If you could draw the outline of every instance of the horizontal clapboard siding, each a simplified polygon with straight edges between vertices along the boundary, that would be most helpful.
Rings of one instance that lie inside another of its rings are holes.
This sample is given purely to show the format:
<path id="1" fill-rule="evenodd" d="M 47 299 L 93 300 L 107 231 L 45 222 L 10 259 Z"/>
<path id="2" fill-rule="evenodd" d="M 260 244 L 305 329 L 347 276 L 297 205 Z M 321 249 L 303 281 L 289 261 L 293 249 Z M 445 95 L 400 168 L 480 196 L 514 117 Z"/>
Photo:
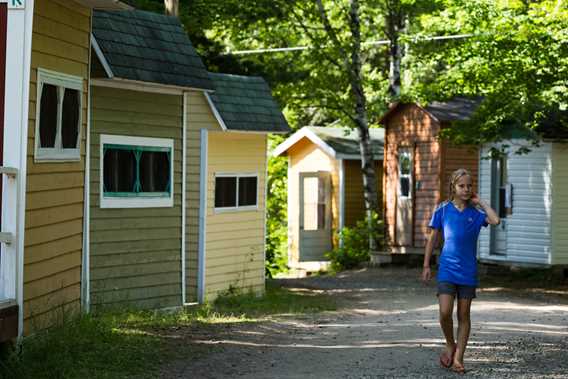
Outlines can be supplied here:
<path id="1" fill-rule="evenodd" d="M 482 231 L 479 243 L 479 254 L 480 258 L 515 263 L 549 264 L 552 236 L 552 211 L 551 207 L 552 197 L 552 143 L 544 143 L 539 147 L 531 148 L 531 152 L 523 155 L 510 154 L 507 158 L 507 181 L 513 185 L 513 214 L 507 217 L 504 224 L 506 236 L 506 256 L 496 256 L 490 254 L 490 236 L 489 229 Z M 491 187 L 491 161 L 483 158 L 480 163 L 480 196 L 489 202 Z M 488 155 L 488 145 L 481 150 L 481 157 Z"/>
<path id="2" fill-rule="evenodd" d="M 24 254 L 24 334 L 50 326 L 79 311 L 80 305 L 80 296 L 85 159 L 85 135 L 87 115 L 88 77 L 88 60 L 90 45 L 90 10 L 70 0 L 36 0 L 34 6 L 29 102 L 29 119 L 27 152 L 26 207 Z M 34 162 L 34 155 L 37 100 L 37 76 L 38 68 L 83 78 L 81 139 L 80 146 L 80 161 L 70 163 L 56 162 Z"/>
<path id="3" fill-rule="evenodd" d="M 182 97 L 100 87 L 92 87 L 92 106 L 90 180 L 91 221 L 90 226 L 91 303 L 94 308 L 117 307 L 156 308 L 181 305 L 181 238 L 182 140 Z M 140 137 L 169 138 L 174 140 L 174 206 L 164 208 L 100 209 L 100 134 L 122 135 Z"/>
<path id="4" fill-rule="evenodd" d="M 205 295 L 208 300 L 214 299 L 220 292 L 231 288 L 258 293 L 264 293 L 264 237 L 265 207 L 266 135 L 222 132 L 210 132 L 208 139 L 208 179 L 206 245 L 205 280 L 206 286 Z M 240 210 L 223 213 L 216 212 L 214 208 L 215 192 L 215 173 L 258 173 L 258 210 Z"/>
<path id="5" fill-rule="evenodd" d="M 344 205 L 345 217 L 344 221 L 345 226 L 352 227 L 360 220 L 365 219 L 365 213 L 364 192 L 361 165 L 361 161 L 357 160 L 346 160 L 344 163 L 344 181 L 345 185 L 344 190 L 345 191 L 344 196 L 345 201 Z M 382 204 L 382 180 L 383 162 L 382 161 L 375 161 L 376 176 L 377 182 L 377 198 L 378 204 Z"/>

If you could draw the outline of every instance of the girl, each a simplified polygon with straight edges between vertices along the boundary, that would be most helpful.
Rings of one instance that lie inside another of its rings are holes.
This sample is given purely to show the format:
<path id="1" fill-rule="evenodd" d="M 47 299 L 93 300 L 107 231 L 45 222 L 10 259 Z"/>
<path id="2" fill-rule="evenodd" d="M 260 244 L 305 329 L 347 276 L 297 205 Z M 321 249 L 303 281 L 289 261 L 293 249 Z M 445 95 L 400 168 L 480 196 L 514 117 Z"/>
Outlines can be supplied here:
<path id="1" fill-rule="evenodd" d="M 477 241 L 481 227 L 500 224 L 500 219 L 494 210 L 474 193 L 472 187 L 472 177 L 466 169 L 458 169 L 451 176 L 449 190 L 450 195 L 449 200 L 439 205 L 435 210 L 429 225 L 431 231 L 426 245 L 422 278 L 426 282 L 431 279 L 430 258 L 441 232 L 443 232 L 444 243 L 440 257 L 437 277 L 440 320 L 441 327 L 446 340 L 446 346 L 440 357 L 440 365 L 459 373 L 464 373 L 465 369 L 463 363 L 464 355 L 470 332 L 470 311 L 472 299 L 476 297 L 476 287 L 478 286 L 476 253 Z M 457 315 L 458 319 L 457 342 L 454 338 L 453 323 L 453 308 L 455 296 L 457 299 Z"/>

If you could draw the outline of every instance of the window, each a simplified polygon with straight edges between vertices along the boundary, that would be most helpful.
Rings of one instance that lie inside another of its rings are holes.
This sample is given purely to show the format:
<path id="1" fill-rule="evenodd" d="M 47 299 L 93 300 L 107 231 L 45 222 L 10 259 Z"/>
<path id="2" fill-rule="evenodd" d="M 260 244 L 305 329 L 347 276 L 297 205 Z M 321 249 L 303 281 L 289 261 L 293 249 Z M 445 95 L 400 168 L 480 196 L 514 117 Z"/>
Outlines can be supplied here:
<path id="1" fill-rule="evenodd" d="M 215 177 L 215 210 L 232 209 L 252 209 L 257 207 L 258 177 L 256 174 L 217 174 Z"/>
<path id="2" fill-rule="evenodd" d="M 398 160 L 399 166 L 399 196 L 402 197 L 409 198 L 411 197 L 412 171 L 412 162 L 410 150 L 408 148 L 404 148 L 399 150 Z"/>
<path id="3" fill-rule="evenodd" d="M 173 190 L 172 186 L 173 170 L 173 139 L 166 139 L 105 135 L 101 135 L 101 158 L 100 162 L 101 170 L 101 208 L 133 208 L 156 207 L 173 207 Z"/>
<path id="4" fill-rule="evenodd" d="M 82 105 L 81 105 L 83 78 L 54 72 L 38 68 L 37 81 L 37 101 L 36 122 L 35 161 L 72 160 L 80 160 L 80 138 Z"/>

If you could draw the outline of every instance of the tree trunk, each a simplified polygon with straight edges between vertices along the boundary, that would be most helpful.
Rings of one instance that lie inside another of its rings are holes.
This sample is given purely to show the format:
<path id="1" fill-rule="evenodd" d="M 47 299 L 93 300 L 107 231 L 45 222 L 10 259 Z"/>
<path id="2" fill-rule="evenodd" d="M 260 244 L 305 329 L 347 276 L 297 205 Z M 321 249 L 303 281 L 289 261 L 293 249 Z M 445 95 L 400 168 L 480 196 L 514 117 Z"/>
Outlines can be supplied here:
<path id="1" fill-rule="evenodd" d="M 361 154 L 361 164 L 363 180 L 365 207 L 368 219 L 369 235 L 369 247 L 371 252 L 377 251 L 377 242 L 375 238 L 374 228 L 373 213 L 378 211 L 377 188 L 377 183 L 376 174 L 374 166 L 374 158 L 372 153 L 369 133 L 367 111 L 366 96 L 364 92 L 361 70 L 362 65 L 361 58 L 361 44 L 359 10 L 359 4 L 358 0 L 350 0 L 350 27 L 353 41 L 351 52 L 351 66 L 350 72 L 351 89 L 355 102 L 355 119 L 359 136 L 359 142 Z"/>
<path id="2" fill-rule="evenodd" d="M 389 0 L 387 4 L 386 33 L 390 41 L 389 46 L 389 83 L 388 94 L 391 99 L 395 99 L 400 96 L 401 88 L 401 63 L 403 54 L 399 39 L 401 33 L 404 28 L 404 17 L 401 5 L 399 0 Z"/>
<path id="3" fill-rule="evenodd" d="M 178 17 L 179 13 L 179 0 L 164 0 L 165 11 L 166 15 L 177 17 Z"/>

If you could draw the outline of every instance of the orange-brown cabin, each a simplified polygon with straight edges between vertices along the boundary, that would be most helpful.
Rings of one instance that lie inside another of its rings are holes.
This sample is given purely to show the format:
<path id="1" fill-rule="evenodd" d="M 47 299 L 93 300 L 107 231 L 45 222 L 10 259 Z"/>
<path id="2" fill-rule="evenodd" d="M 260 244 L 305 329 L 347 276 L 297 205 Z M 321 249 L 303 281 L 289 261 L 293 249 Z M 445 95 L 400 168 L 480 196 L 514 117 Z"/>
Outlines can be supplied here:
<path id="1" fill-rule="evenodd" d="M 434 208 L 448 197 L 448 181 L 452 172 L 460 167 L 470 171 L 473 177 L 473 186 L 477 189 L 479 151 L 478 147 L 462 146 L 457 147 L 439 138 L 440 131 L 451 126 L 453 122 L 468 120 L 480 104 L 481 98 L 456 97 L 446 102 L 434 102 L 424 108 L 416 103 L 397 103 L 382 117 L 381 122 L 385 129 L 384 164 L 384 205 L 387 245 L 388 251 L 394 254 L 423 254 L 424 248 L 429 231 L 428 226 Z"/>

